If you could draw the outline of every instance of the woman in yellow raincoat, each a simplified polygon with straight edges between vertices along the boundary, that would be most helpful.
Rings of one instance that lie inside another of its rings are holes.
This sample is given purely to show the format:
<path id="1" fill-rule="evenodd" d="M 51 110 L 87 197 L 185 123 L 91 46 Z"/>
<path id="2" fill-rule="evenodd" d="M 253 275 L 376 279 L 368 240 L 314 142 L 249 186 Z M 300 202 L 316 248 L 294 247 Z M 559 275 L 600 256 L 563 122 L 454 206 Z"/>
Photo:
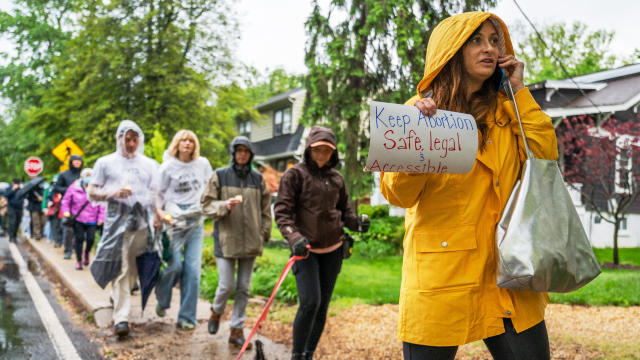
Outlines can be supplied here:
<path id="1" fill-rule="evenodd" d="M 503 21 L 494 15 L 482 12 L 469 12 L 445 19 L 434 29 L 428 44 L 424 77 L 417 86 L 417 94 L 406 103 L 415 106 L 426 115 L 433 115 L 437 108 L 472 114 L 479 124 L 479 148 L 474 166 L 468 174 L 438 174 L 382 173 L 381 191 L 390 203 L 407 209 L 398 333 L 406 359 L 453 359 L 459 345 L 483 339 L 495 359 L 549 359 L 549 347 L 544 315 L 549 298 L 546 293 L 507 290 L 496 286 L 496 256 L 495 229 L 519 173 L 520 165 L 525 158 L 518 122 L 511 104 L 499 86 L 502 74 L 501 69 L 505 69 L 520 110 L 523 128 L 536 158 L 557 159 L 557 146 L 554 128 L 548 116 L 542 112 L 523 82 L 524 65 L 515 58 L 507 28 Z"/>

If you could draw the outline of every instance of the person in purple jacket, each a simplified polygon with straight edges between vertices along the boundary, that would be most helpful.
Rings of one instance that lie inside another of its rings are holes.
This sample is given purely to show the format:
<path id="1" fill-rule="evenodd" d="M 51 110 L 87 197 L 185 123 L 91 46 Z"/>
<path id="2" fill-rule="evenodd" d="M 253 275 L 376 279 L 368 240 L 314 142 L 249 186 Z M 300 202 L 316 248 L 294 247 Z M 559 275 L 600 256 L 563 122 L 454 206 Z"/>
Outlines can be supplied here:
<path id="1" fill-rule="evenodd" d="M 74 244 L 76 255 L 76 270 L 82 270 L 84 265 L 89 266 L 89 254 L 95 239 L 95 234 L 97 227 L 101 225 L 104 219 L 105 211 L 104 207 L 96 203 L 93 203 L 88 199 L 86 190 L 90 181 L 92 170 L 91 168 L 86 168 L 82 170 L 80 178 L 71 184 L 65 194 L 62 200 L 61 210 L 65 218 L 71 218 L 74 231 L 75 240 Z M 86 245 L 83 253 L 83 246 L 86 242 Z"/>

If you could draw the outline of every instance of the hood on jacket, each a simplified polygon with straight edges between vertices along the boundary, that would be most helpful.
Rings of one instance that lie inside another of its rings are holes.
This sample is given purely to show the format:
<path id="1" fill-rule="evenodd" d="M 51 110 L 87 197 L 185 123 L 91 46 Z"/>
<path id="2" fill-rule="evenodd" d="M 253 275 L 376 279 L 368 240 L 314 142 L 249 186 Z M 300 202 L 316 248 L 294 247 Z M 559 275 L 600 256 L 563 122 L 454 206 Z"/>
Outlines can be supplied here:
<path id="1" fill-rule="evenodd" d="M 481 26 L 484 21 L 489 20 L 492 22 L 498 33 L 500 42 L 499 46 L 501 55 L 514 55 L 513 47 L 510 38 L 506 25 L 500 18 L 493 14 L 479 11 L 474 12 L 468 12 L 449 17 L 440 22 L 433 31 L 430 37 L 427 48 L 424 75 L 417 87 L 417 95 L 422 98 L 430 84 L 448 62 L 462 47 L 475 30 Z"/>
<path id="2" fill-rule="evenodd" d="M 136 154 L 143 155 L 144 153 L 144 135 L 140 127 L 134 122 L 130 120 L 122 120 L 119 125 L 116 132 L 116 139 L 117 153 L 127 158 L 133 158 Z M 133 131 L 137 133 L 139 137 L 140 141 L 135 153 L 127 153 L 124 141 L 125 140 L 125 136 L 128 131 Z"/>
<path id="3" fill-rule="evenodd" d="M 247 165 L 250 165 L 254 157 L 255 153 L 253 146 L 250 141 L 246 136 L 236 136 L 232 141 L 229 148 L 230 160 L 230 164 L 235 164 L 235 151 L 237 146 L 240 145 L 246 146 L 249 150 L 251 154 Z"/>
<path id="4" fill-rule="evenodd" d="M 333 147 L 337 147 L 336 137 L 332 130 L 325 127 L 319 126 L 313 126 L 310 131 L 305 144 L 304 157 L 304 162 L 308 164 L 315 164 L 311 157 L 311 144 L 318 142 L 327 142 L 333 145 Z M 323 168 L 333 168 L 337 165 L 339 161 L 338 154 L 337 150 L 334 150 L 328 163 Z"/>
<path id="5" fill-rule="evenodd" d="M 81 169 L 82 170 L 84 163 L 82 156 L 78 155 L 71 155 L 68 163 L 69 170 L 75 173 L 80 173 Z M 72 162 L 75 160 L 80 160 L 81 162 L 81 164 L 79 168 L 76 168 L 72 166 Z"/>

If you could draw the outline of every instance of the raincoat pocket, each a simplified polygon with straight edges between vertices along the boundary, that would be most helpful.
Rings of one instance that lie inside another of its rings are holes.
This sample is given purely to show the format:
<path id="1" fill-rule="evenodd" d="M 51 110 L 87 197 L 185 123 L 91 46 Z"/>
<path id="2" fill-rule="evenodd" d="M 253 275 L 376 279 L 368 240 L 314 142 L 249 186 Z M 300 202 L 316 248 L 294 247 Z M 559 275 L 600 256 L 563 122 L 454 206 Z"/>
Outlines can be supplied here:
<path id="1" fill-rule="evenodd" d="M 432 291 L 451 290 L 479 286 L 482 266 L 474 263 L 475 258 L 468 253 L 477 250 L 477 241 L 475 235 L 475 225 L 460 225 L 456 227 L 417 231 L 414 236 L 417 254 L 418 286 L 421 291 Z"/>

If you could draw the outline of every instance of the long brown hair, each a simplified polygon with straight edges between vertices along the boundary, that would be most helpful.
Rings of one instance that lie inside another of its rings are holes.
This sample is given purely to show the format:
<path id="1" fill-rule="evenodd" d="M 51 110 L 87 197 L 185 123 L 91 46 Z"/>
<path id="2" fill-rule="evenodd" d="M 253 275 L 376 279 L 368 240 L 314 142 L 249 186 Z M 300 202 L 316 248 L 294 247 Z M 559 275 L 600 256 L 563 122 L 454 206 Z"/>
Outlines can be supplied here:
<path id="1" fill-rule="evenodd" d="M 474 116 L 479 130 L 481 134 L 481 140 L 479 145 L 480 151 L 484 150 L 488 135 L 488 127 L 487 122 L 490 114 L 495 113 L 497 106 L 497 91 L 494 84 L 488 79 L 484 81 L 481 89 L 468 96 L 463 77 L 465 73 L 462 51 L 466 43 L 441 70 L 431 83 L 428 90 L 432 91 L 432 97 L 438 109 L 444 109 L 457 112 L 468 113 Z"/>

